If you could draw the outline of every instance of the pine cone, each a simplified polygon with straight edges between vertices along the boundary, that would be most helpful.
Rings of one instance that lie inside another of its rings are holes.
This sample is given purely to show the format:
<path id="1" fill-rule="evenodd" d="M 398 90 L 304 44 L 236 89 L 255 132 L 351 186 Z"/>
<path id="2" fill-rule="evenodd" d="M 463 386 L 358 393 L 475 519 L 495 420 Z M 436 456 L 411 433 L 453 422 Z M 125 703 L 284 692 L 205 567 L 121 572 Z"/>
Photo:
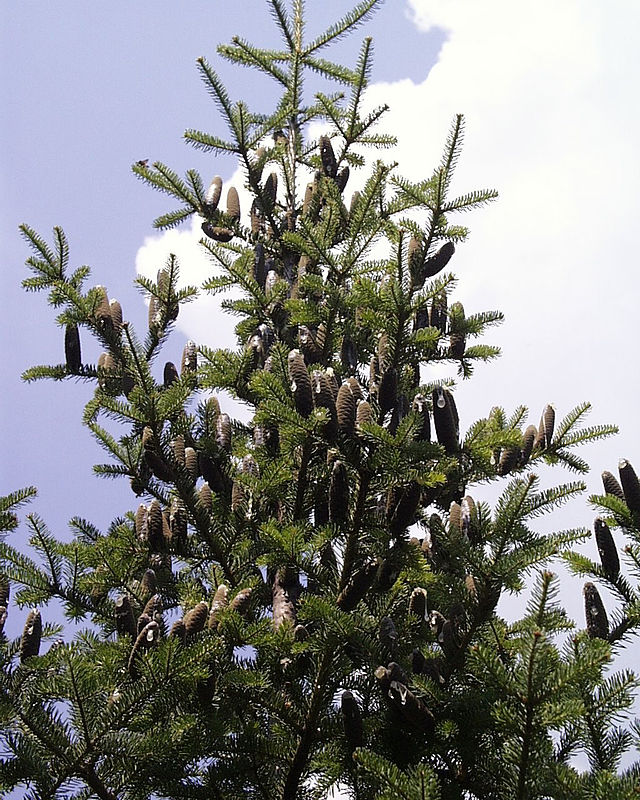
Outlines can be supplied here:
<path id="1" fill-rule="evenodd" d="M 279 432 L 277 426 L 265 425 L 255 425 L 253 433 L 253 439 L 255 448 L 263 447 L 269 455 L 274 456 L 278 454 L 279 450 Z"/>
<path id="2" fill-rule="evenodd" d="M 184 466 L 187 472 L 194 482 L 196 481 L 200 474 L 197 451 L 192 447 L 184 447 Z"/>
<path id="3" fill-rule="evenodd" d="M 141 597 L 146 600 L 149 597 L 157 593 L 157 579 L 155 571 L 152 569 L 147 569 L 144 573 L 139 586 L 139 592 Z"/>
<path id="4" fill-rule="evenodd" d="M 322 166 L 324 175 L 335 180 L 337 173 L 337 164 L 333 148 L 330 139 L 326 136 L 322 136 L 319 141 Z"/>
<path id="5" fill-rule="evenodd" d="M 121 305 L 116 298 L 111 299 L 109 304 L 110 308 L 110 313 L 114 329 L 117 333 L 121 330 L 123 322 L 123 314 Z"/>
<path id="6" fill-rule="evenodd" d="M 423 280 L 434 276 L 447 266 L 456 249 L 453 242 L 447 242 L 433 255 L 426 259 L 423 270 L 424 278 Z"/>
<path id="7" fill-rule="evenodd" d="M 42 622 L 39 610 L 37 608 L 30 611 L 27 617 L 23 631 L 20 646 L 20 659 L 21 663 L 25 663 L 28 658 L 39 655 L 42 631 Z"/>
<path id="8" fill-rule="evenodd" d="M 221 195 L 223 182 L 220 176 L 215 176 L 211 182 L 204 197 L 203 210 L 205 216 L 212 216 L 217 209 Z"/>
<path id="9" fill-rule="evenodd" d="M 534 447 L 536 440 L 538 431 L 534 425 L 529 425 L 525 431 L 523 438 L 523 444 L 518 462 L 518 467 L 524 467 L 528 462 Z"/>
<path id="10" fill-rule="evenodd" d="M 375 672 L 375 676 L 381 688 L 384 697 L 409 725 L 423 732 L 431 732 L 436 724 L 433 715 L 427 707 L 404 683 L 393 679 L 391 670 L 380 665 Z"/>
<path id="11" fill-rule="evenodd" d="M 350 691 L 344 690 L 341 696 L 341 710 L 346 738 L 352 750 L 362 746 L 363 742 L 363 727 L 362 718 L 359 707 L 353 695 Z"/>
<path id="12" fill-rule="evenodd" d="M 186 509 L 182 500 L 175 497 L 172 500 L 169 518 L 169 526 L 173 548 L 180 553 L 183 550 L 187 540 L 188 522 Z M 200 491 L 199 498 L 201 502 L 203 485 Z M 209 494 L 211 499 L 211 494 L 209 489 Z"/>
<path id="13" fill-rule="evenodd" d="M 357 371 L 358 363 L 358 355 L 355 343 L 349 336 L 345 335 L 342 340 L 340 356 L 344 372 L 352 375 Z"/>
<path id="14" fill-rule="evenodd" d="M 144 454 L 144 460 L 147 466 L 158 479 L 169 483 L 173 478 L 173 474 L 161 455 L 161 451 L 156 441 L 152 430 L 149 426 L 145 426 L 142 435 L 142 442 Z"/>
<path id="15" fill-rule="evenodd" d="M 363 391 L 356 377 L 349 377 L 345 381 L 350 387 L 356 399 L 356 403 L 363 399 Z"/>
<path id="16" fill-rule="evenodd" d="M 252 234 L 257 235 L 265 231 L 265 226 L 264 213 L 260 204 L 256 199 L 254 199 L 250 209 L 250 225 Z"/>
<path id="17" fill-rule="evenodd" d="M 231 509 L 234 513 L 240 511 L 246 500 L 245 493 L 243 485 L 236 480 L 234 480 L 232 485 L 231 502 Z"/>
<path id="18" fill-rule="evenodd" d="M 381 592 L 388 592 L 394 585 L 398 577 L 399 569 L 393 558 L 385 558 L 380 560 L 374 584 L 376 591 Z"/>
<path id="19" fill-rule="evenodd" d="M 585 603 L 585 609 L 587 632 L 590 638 L 599 638 L 607 641 L 609 630 L 609 626 L 606 612 L 599 593 L 595 585 L 590 582 L 585 583 L 583 591 Z"/>
<path id="20" fill-rule="evenodd" d="M 620 564 L 617 549 L 610 530 L 606 523 L 600 517 L 596 517 L 594 525 L 595 537 L 603 570 L 607 578 L 612 582 L 617 580 L 620 570 Z"/>
<path id="21" fill-rule="evenodd" d="M 156 331 L 160 328 L 162 320 L 162 315 L 160 309 L 160 304 L 156 297 L 152 295 L 149 300 L 148 313 L 148 325 L 149 331 Z"/>
<path id="22" fill-rule="evenodd" d="M 115 360 L 111 353 L 104 352 L 99 356 L 97 364 L 98 380 L 98 385 L 107 393 L 115 396 L 121 393 L 122 389 L 121 377 Z"/>
<path id="23" fill-rule="evenodd" d="M 267 202 L 267 206 L 269 210 L 272 209 L 275 204 L 276 200 L 278 184 L 278 176 L 276 172 L 271 172 L 264 183 L 263 193 Z"/>
<path id="24" fill-rule="evenodd" d="M 253 592 L 252 588 L 248 587 L 240 590 L 231 601 L 229 606 L 231 610 L 243 616 L 245 616 L 249 610 L 251 602 L 251 597 Z"/>
<path id="25" fill-rule="evenodd" d="M 616 497 L 624 502 L 625 500 L 624 493 L 618 481 L 612 473 L 608 471 L 602 471 L 602 479 L 605 493 Z"/>
<path id="26" fill-rule="evenodd" d="M 273 626 L 277 630 L 285 623 L 290 623 L 293 628 L 296 624 L 296 607 L 298 598 L 300 591 L 300 585 L 297 572 L 290 568 L 282 568 L 277 571 L 273 583 L 272 595 L 273 601 Z"/>
<path id="27" fill-rule="evenodd" d="M 407 250 L 407 257 L 408 265 L 412 286 L 420 288 L 424 284 L 423 267 L 423 261 L 422 242 L 417 238 L 413 236 L 410 239 Z"/>
<path id="28" fill-rule="evenodd" d="M 191 374 L 195 375 L 197 371 L 197 345 L 190 339 L 186 344 L 183 350 L 181 366 L 181 374 L 184 378 L 184 374 Z"/>
<path id="29" fill-rule="evenodd" d="M 139 655 L 149 650 L 152 646 L 158 642 L 159 638 L 159 627 L 156 621 L 151 621 L 140 632 L 133 646 L 128 663 L 128 670 L 130 674 L 134 679 L 139 677 L 139 671 L 136 662 Z"/>
<path id="30" fill-rule="evenodd" d="M 350 170 L 348 165 L 346 165 L 337 172 L 335 179 L 335 183 L 340 193 L 342 193 L 346 187 L 350 174 Z"/>
<path id="31" fill-rule="evenodd" d="M 343 462 L 338 459 L 333 465 L 330 482 L 329 491 L 329 519 L 332 523 L 339 524 L 343 523 L 348 519 L 350 491 L 349 478 L 346 468 Z"/>
<path id="32" fill-rule="evenodd" d="M 173 536 L 171 524 L 171 514 L 170 510 L 165 508 L 162 514 L 162 542 L 159 551 L 165 556 L 171 548 Z"/>
<path id="33" fill-rule="evenodd" d="M 150 619 L 155 619 L 158 623 L 161 628 L 162 626 L 161 620 L 162 618 L 162 610 L 163 610 L 161 598 L 159 594 L 155 594 L 149 599 L 145 605 L 142 613 L 148 615 Z"/>
<path id="34" fill-rule="evenodd" d="M 512 447 L 507 447 L 502 450 L 498 466 L 498 474 L 502 476 L 509 474 L 513 469 L 517 467 L 522 456 L 522 452 L 520 448 Z"/>
<path id="35" fill-rule="evenodd" d="M 398 399 L 398 379 L 397 370 L 393 367 L 389 367 L 382 375 L 380 382 L 378 393 L 378 402 L 382 414 L 385 414 L 396 406 Z"/>
<path id="36" fill-rule="evenodd" d="M 356 411 L 356 406 L 357 400 L 350 382 L 345 382 L 339 387 L 336 406 L 337 420 L 339 431 L 345 436 L 349 437 L 353 435 L 355 431 Z"/>
<path id="37" fill-rule="evenodd" d="M 231 452 L 231 442 L 232 436 L 231 421 L 229 415 L 225 413 L 221 413 L 216 420 L 216 441 L 221 449 L 227 452 Z"/>
<path id="38" fill-rule="evenodd" d="M 211 514 L 213 507 L 213 497 L 211 489 L 208 482 L 205 481 L 200 488 L 198 494 L 198 499 L 199 503 L 208 514 Z"/>
<path id="39" fill-rule="evenodd" d="M 313 409 L 313 403 L 312 384 L 303 357 L 299 350 L 293 350 L 289 353 L 288 360 L 288 367 L 291 384 L 291 390 L 293 394 L 295 406 L 299 414 L 304 417 L 309 417 Z"/>
<path id="40" fill-rule="evenodd" d="M 363 423 L 367 423 L 371 422 L 373 418 L 371 406 L 368 401 L 362 400 L 358 402 L 356 410 L 356 428 L 360 429 Z"/>
<path id="41" fill-rule="evenodd" d="M 314 193 L 315 188 L 314 183 L 310 183 L 306 185 L 305 193 L 303 203 L 303 208 L 302 213 L 306 216 L 310 211 Z"/>
<path id="42" fill-rule="evenodd" d="M 428 616 L 427 603 L 427 590 L 421 587 L 416 587 L 412 592 L 409 602 L 409 613 L 421 620 L 426 620 Z"/>
<path id="43" fill-rule="evenodd" d="M 137 634 L 136 621 L 129 597 L 126 593 L 118 596 L 115 602 L 115 617 L 116 631 L 119 636 L 123 636 L 127 635 L 135 638 Z"/>
<path id="44" fill-rule="evenodd" d="M 429 327 L 430 323 L 429 316 L 429 310 L 426 308 L 421 308 L 416 311 L 413 326 L 413 330 L 415 331 Z"/>
<path id="45" fill-rule="evenodd" d="M 398 538 L 402 536 L 409 525 L 413 522 L 421 497 L 421 486 L 416 481 L 412 481 L 408 486 L 400 488 L 399 486 L 397 492 L 392 491 L 389 496 L 387 507 L 387 519 L 391 533 L 394 538 Z"/>
<path id="46" fill-rule="evenodd" d="M 633 514 L 640 515 L 640 482 L 631 464 L 627 460 L 623 459 L 619 463 L 619 475 L 625 502 L 630 510 Z"/>
<path id="47" fill-rule="evenodd" d="M 432 393 L 434 422 L 436 430 L 437 441 L 443 446 L 447 454 L 453 454 L 457 452 L 459 448 L 458 416 L 455 402 L 451 393 L 442 387 L 437 387 Z"/>
<path id="48" fill-rule="evenodd" d="M 229 588 L 224 584 L 220 584 L 216 590 L 212 603 L 208 621 L 208 627 L 212 630 L 217 630 L 220 616 L 222 612 L 228 605 L 228 600 Z"/>
<path id="49" fill-rule="evenodd" d="M 109 302 L 106 288 L 102 286 L 95 287 L 99 290 L 100 298 L 95 313 L 96 322 L 101 331 L 111 330 L 113 327 L 113 321 L 111 315 L 111 308 Z"/>
<path id="50" fill-rule="evenodd" d="M 471 496 L 466 495 L 461 504 L 461 530 L 463 535 L 473 544 L 477 545 L 480 541 L 481 533 L 477 509 L 475 502 Z"/>
<path id="51" fill-rule="evenodd" d="M 173 452 L 174 459 L 177 464 L 184 466 L 185 464 L 185 443 L 184 436 L 178 434 L 175 439 L 171 441 L 170 445 Z"/>
<path id="52" fill-rule="evenodd" d="M 546 405 L 544 409 L 541 417 L 534 449 L 547 449 L 551 444 L 553 437 L 555 418 L 555 409 L 550 405 Z"/>
<path id="53" fill-rule="evenodd" d="M 150 615 L 143 611 L 139 616 L 137 620 L 136 627 L 136 637 L 149 623 L 153 621 Z"/>
<path id="54" fill-rule="evenodd" d="M 164 367 L 163 376 L 163 382 L 164 388 L 168 388 L 174 383 L 179 380 L 179 375 L 176 366 L 171 362 L 166 362 Z"/>
<path id="55" fill-rule="evenodd" d="M 371 586 L 376 576 L 378 565 L 376 562 L 368 562 L 355 573 L 345 587 L 340 593 L 337 599 L 337 605 L 342 611 L 347 612 L 352 611 L 357 605 Z"/>
<path id="56" fill-rule="evenodd" d="M 326 326 L 322 322 L 316 329 L 312 329 L 305 325 L 300 325 L 298 329 L 298 337 L 301 351 L 304 357 L 306 364 L 309 365 L 322 362 L 326 335 Z"/>
<path id="57" fill-rule="evenodd" d="M 416 648 L 412 654 L 412 671 L 416 674 L 424 674 L 429 678 L 437 685 L 445 685 L 445 680 L 441 672 L 443 665 L 443 659 L 439 657 L 425 658 L 421 651 Z"/>
<path id="58" fill-rule="evenodd" d="M 432 633 L 439 639 L 442 633 L 443 627 L 447 619 L 437 610 L 433 610 L 429 616 L 429 622 Z"/>
<path id="59" fill-rule="evenodd" d="M 191 609 L 185 614 L 183 620 L 187 637 L 192 637 L 205 629 L 209 615 L 209 607 L 206 601 L 200 601 L 196 606 Z"/>
<path id="60" fill-rule="evenodd" d="M 156 552 L 160 552 L 163 548 L 164 540 L 163 531 L 162 508 L 158 500 L 154 498 L 148 508 L 148 536 L 151 549 Z"/>
<path id="61" fill-rule="evenodd" d="M 141 541 L 146 542 L 149 540 L 148 520 L 148 509 L 144 504 L 140 504 L 137 510 L 135 518 L 135 530 L 137 538 Z"/>
<path id="62" fill-rule="evenodd" d="M 232 220 L 236 222 L 240 220 L 240 204 L 237 190 L 233 186 L 229 188 L 227 196 L 227 214 Z"/>
<path id="63" fill-rule="evenodd" d="M 443 624 L 440 633 L 438 637 L 438 641 L 441 646 L 444 653 L 449 659 L 457 655 L 460 649 L 461 644 L 455 624 L 452 619 L 447 619 Z"/>
<path id="64" fill-rule="evenodd" d="M 447 318 L 447 294 L 443 291 L 433 299 L 430 312 L 430 326 L 433 327 L 438 328 L 442 334 L 446 334 Z"/>
<path id="65" fill-rule="evenodd" d="M 170 630 L 169 635 L 171 637 L 177 638 L 183 645 L 186 641 L 187 634 L 186 627 L 183 619 L 179 619 L 174 622 Z"/>
<path id="66" fill-rule="evenodd" d="M 461 505 L 454 501 L 452 501 L 450 505 L 449 514 L 449 533 L 459 536 L 462 536 L 462 512 Z"/>
<path id="67" fill-rule="evenodd" d="M 234 234 L 233 230 L 229 228 L 221 226 L 214 226 L 207 222 L 201 224 L 202 231 L 206 234 L 205 235 L 219 242 L 227 243 L 233 238 Z"/>
<path id="68" fill-rule="evenodd" d="M 79 333 L 77 325 L 68 324 L 65 329 L 65 354 L 66 366 L 69 371 L 75 373 L 79 371 L 82 365 L 81 356 L 81 349 Z"/>

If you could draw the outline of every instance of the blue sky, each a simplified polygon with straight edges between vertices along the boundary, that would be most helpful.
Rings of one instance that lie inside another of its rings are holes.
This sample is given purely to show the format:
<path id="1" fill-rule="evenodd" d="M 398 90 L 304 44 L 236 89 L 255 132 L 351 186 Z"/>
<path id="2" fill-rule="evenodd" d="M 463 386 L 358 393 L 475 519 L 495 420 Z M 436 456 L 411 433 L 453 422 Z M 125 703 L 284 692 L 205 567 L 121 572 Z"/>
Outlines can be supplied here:
<path id="1" fill-rule="evenodd" d="M 640 469 L 640 425 L 637 412 L 639 331 L 637 246 L 640 119 L 637 88 L 640 70 L 634 38 L 640 28 L 640 13 L 634 0 L 515 3 L 504 0 L 390 0 L 353 40 L 338 45 L 333 56 L 354 61 L 363 35 L 374 36 L 376 58 L 370 100 L 392 105 L 386 126 L 401 140 L 394 156 L 406 175 L 426 177 L 434 166 L 453 114 L 463 111 L 467 118 L 467 143 L 457 178 L 459 191 L 495 186 L 501 193 L 499 202 L 464 219 L 473 233 L 450 265 L 460 277 L 458 296 L 469 312 L 498 307 L 506 313 L 505 325 L 485 338 L 504 347 L 499 363 L 479 367 L 473 379 L 459 388 L 458 401 L 463 429 L 498 403 L 511 410 L 520 403 L 530 406 L 533 423 L 546 403 L 553 402 L 561 416 L 585 398 L 594 404 L 591 423 L 617 422 L 622 435 L 581 453 L 594 466 L 587 480 L 589 492 L 600 492 L 599 474 L 625 456 Z M 101 526 L 138 503 L 125 484 L 93 478 L 90 465 L 104 458 L 78 420 L 91 386 L 72 382 L 21 384 L 19 374 L 30 365 L 63 360 L 63 338 L 43 297 L 25 295 L 19 286 L 28 252 L 16 229 L 24 221 L 48 237 L 53 225 L 63 225 L 69 237 L 73 264 L 91 264 L 94 283 L 105 284 L 138 330 L 146 329 L 146 307 L 132 286 L 136 268 L 154 275 L 169 251 L 185 252 L 185 278 L 204 279 L 207 267 L 194 252 L 197 235 L 188 225 L 164 238 L 152 231 L 152 218 L 168 209 L 166 198 L 147 189 L 130 174 L 130 163 L 142 158 L 164 161 L 180 172 L 192 167 L 233 180 L 233 165 L 192 150 L 181 139 L 185 127 L 220 131 L 216 112 L 196 74 L 195 59 L 203 54 L 221 70 L 232 95 L 262 109 L 269 96 L 264 79 L 217 61 L 214 47 L 237 33 L 259 45 L 274 42 L 274 28 L 262 2 L 249 0 L 232 3 L 153 1 L 96 3 L 31 1 L 4 5 L 0 47 L 2 82 L 0 236 L 4 325 L 2 347 L 4 383 L 0 408 L 3 492 L 34 483 L 40 495 L 32 505 L 61 537 L 71 515 L 85 516 Z M 167 359 L 178 361 L 186 338 L 207 342 L 216 305 L 208 301 L 183 316 L 165 351 Z M 311 31 L 351 5 L 345 2 L 307 0 Z M 591 526 L 593 515 L 584 499 L 553 520 L 556 527 Z M 581 619 L 580 586 L 566 595 L 571 610 Z M 228 328 L 215 316 L 216 336 L 228 336 Z M 18 631 L 22 623 L 14 611 L 9 631 Z M 98 352 L 85 345 L 86 360 L 97 360 Z"/>

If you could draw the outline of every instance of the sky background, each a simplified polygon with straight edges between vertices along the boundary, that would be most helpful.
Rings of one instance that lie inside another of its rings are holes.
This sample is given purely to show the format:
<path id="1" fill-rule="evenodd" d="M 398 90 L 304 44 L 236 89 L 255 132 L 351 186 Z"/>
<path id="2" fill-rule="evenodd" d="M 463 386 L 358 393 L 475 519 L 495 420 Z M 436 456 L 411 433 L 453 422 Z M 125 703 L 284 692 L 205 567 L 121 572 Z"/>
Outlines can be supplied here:
<path id="1" fill-rule="evenodd" d="M 470 241 L 459 247 L 450 266 L 460 278 L 456 295 L 468 313 L 497 308 L 505 312 L 505 323 L 483 337 L 504 350 L 500 361 L 477 367 L 474 377 L 457 388 L 456 397 L 463 431 L 494 406 L 529 406 L 535 424 L 545 403 L 554 403 L 559 418 L 584 399 L 593 402 L 590 423 L 618 423 L 621 435 L 579 451 L 592 464 L 587 493 L 601 493 L 600 472 L 626 457 L 640 470 L 640 422 L 638 418 L 639 278 L 636 235 L 640 210 L 640 109 L 638 104 L 640 7 L 635 0 L 571 0 L 528 3 L 506 0 L 387 0 L 376 16 L 326 56 L 354 64 L 363 35 L 374 37 L 375 63 L 367 102 L 392 106 L 380 128 L 398 135 L 399 147 L 383 156 L 400 162 L 400 172 L 414 179 L 428 177 L 436 164 L 453 115 L 466 114 L 466 142 L 452 191 L 497 188 L 501 198 L 489 207 L 457 219 L 471 228 Z M 151 220 L 174 205 L 136 180 L 129 167 L 137 159 L 161 160 L 180 172 L 196 167 L 207 181 L 216 173 L 240 189 L 242 180 L 231 161 L 196 152 L 181 139 L 185 127 L 223 134 L 221 121 L 196 72 L 195 59 L 203 54 L 223 75 L 233 99 L 244 99 L 258 111 L 268 111 L 274 96 L 267 79 L 218 60 L 214 48 L 237 33 L 260 46 L 278 43 L 266 5 L 256 0 L 173 3 L 166 0 L 98 3 L 33 1 L 4 5 L 0 47 L 1 90 L 0 229 L 3 328 L 0 420 L 3 454 L 0 492 L 34 484 L 40 493 L 29 509 L 40 513 L 57 536 L 68 537 L 67 520 L 77 514 L 105 527 L 116 516 L 138 505 L 126 484 L 93 477 L 91 465 L 106 460 L 80 422 L 82 408 L 93 392 L 89 383 L 21 383 L 20 372 L 35 364 L 63 362 L 63 331 L 56 328 L 44 295 L 26 295 L 20 287 L 29 253 L 16 228 L 25 221 L 50 240 L 52 226 L 61 225 L 69 236 L 72 266 L 91 265 L 90 285 L 105 284 L 140 334 L 146 329 L 146 306 L 131 284 L 137 271 L 153 276 L 172 251 L 180 257 L 185 282 L 199 283 L 212 272 L 196 245 L 201 232 L 189 223 L 163 236 L 153 230 Z M 232 344 L 232 323 L 223 319 L 211 297 L 184 310 L 156 368 L 168 360 L 179 363 L 185 339 L 222 347 Z M 584 496 L 540 526 L 591 527 L 594 515 Z M 310 35 L 352 4 L 335 0 L 307 0 Z M 563 584 L 563 600 L 582 626 L 580 582 Z M 12 636 L 20 632 L 25 614 L 12 610 L 7 629 Z M 83 360 L 96 362 L 100 350 L 84 337 Z M 495 489 L 478 488 L 475 497 L 495 499 Z M 573 479 L 556 469 L 547 482 Z M 25 536 L 24 525 L 11 541 Z"/>

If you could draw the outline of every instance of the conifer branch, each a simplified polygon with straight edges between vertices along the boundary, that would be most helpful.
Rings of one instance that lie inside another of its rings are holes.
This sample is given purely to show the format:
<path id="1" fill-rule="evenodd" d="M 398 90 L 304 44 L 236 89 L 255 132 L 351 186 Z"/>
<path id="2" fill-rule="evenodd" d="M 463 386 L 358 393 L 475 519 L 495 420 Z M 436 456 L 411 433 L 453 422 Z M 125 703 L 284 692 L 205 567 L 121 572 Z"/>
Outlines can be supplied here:
<path id="1" fill-rule="evenodd" d="M 361 0 L 352 10 L 336 23 L 328 27 L 323 34 L 318 37 L 305 48 L 304 56 L 307 56 L 314 52 L 343 37 L 368 18 L 371 14 L 376 6 L 381 4 L 383 0 Z"/>

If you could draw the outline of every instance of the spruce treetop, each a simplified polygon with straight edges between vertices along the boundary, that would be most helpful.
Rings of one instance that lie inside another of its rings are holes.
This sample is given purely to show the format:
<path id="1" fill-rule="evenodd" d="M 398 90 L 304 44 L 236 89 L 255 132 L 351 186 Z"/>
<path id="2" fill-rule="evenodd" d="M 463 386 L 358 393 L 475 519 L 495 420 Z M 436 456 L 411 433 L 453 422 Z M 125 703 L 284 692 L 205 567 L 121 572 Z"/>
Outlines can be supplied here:
<path id="1" fill-rule="evenodd" d="M 621 767 L 640 731 L 620 723 L 638 683 L 632 672 L 610 672 L 612 658 L 640 624 L 640 482 L 628 461 L 620 463 L 620 483 L 607 471 L 594 530 L 601 560 L 598 565 L 571 549 L 590 534 L 584 528 L 540 534 L 534 522 L 585 490 L 580 479 L 543 489 L 535 470 L 544 463 L 583 475 L 589 468 L 575 448 L 616 432 L 613 425 L 584 425 L 588 402 L 557 418 L 552 405 L 544 408 L 538 425 L 527 425 L 527 409 L 482 408 L 477 421 L 455 403 L 455 376 L 469 380 L 477 363 L 495 359 L 499 350 L 479 338 L 503 317 L 499 311 L 470 311 L 454 298 L 455 277 L 447 268 L 468 232 L 456 215 L 496 199 L 493 189 L 452 196 L 452 180 L 463 144 L 464 119 L 455 116 L 435 170 L 405 177 L 402 165 L 368 158 L 396 141 L 379 129 L 386 107 L 367 109 L 365 93 L 371 70 L 372 42 L 365 38 L 354 68 L 325 59 L 325 49 L 363 24 L 382 0 L 365 0 L 309 41 L 302 0 L 267 0 L 282 41 L 280 50 L 265 49 L 236 36 L 218 55 L 273 80 L 281 92 L 273 113 L 259 113 L 232 99 L 210 62 L 200 57 L 197 69 L 228 129 L 227 138 L 188 128 L 184 139 L 213 157 L 233 153 L 242 168 L 251 207 L 242 209 L 239 189 L 189 169 L 183 178 L 163 162 L 135 162 L 134 175 L 179 203 L 153 223 L 166 230 L 197 214 L 213 273 L 201 287 L 181 285 L 179 260 L 171 254 L 153 279 L 135 281 L 149 303 L 148 330 L 139 335 L 103 285 L 89 287 L 89 267 L 73 268 L 63 229 L 55 227 L 51 243 L 26 224 L 20 229 L 31 250 L 24 289 L 46 292 L 63 334 L 62 363 L 28 368 L 24 379 L 83 380 L 96 386 L 82 419 L 110 460 L 94 467 L 98 475 L 128 479 L 137 502 L 102 532 L 89 520 L 72 517 L 73 540 L 60 542 L 36 513 L 27 514 L 30 554 L 11 533 L 19 524 L 13 510 L 34 496 L 31 487 L 1 499 L 0 521 L 0 627 L 11 604 L 30 608 L 21 638 L 0 642 L 0 788 L 24 787 L 28 798 L 198 798 L 323 799 L 335 785 L 357 800 L 636 797 L 640 766 Z M 232 289 L 222 306 L 237 317 L 237 347 L 216 349 L 213 322 L 210 342 L 186 342 L 180 364 L 158 361 L 184 303 Z M 570 620 L 558 602 L 558 581 L 547 565 L 559 556 L 586 581 L 584 630 Z M 533 587 L 522 619 L 505 621 L 496 611 L 501 596 Z M 473 498 L 474 487 L 494 481 L 503 488 L 494 507 Z M 250 421 L 241 423 L 219 393 L 225 391 L 251 409 Z M 104 349 L 96 364 L 84 362 L 81 341 L 91 335 Z M 305 79 L 311 71 L 339 90 L 305 94 Z M 51 601 L 59 602 L 79 633 L 52 622 Z M 607 586 L 619 604 L 610 621 L 597 585 Z M 435 379 L 436 364 L 450 364 L 451 378 Z M 577 753 L 588 755 L 588 770 L 573 766 Z M 629 537 L 624 551 L 611 528 Z"/>

